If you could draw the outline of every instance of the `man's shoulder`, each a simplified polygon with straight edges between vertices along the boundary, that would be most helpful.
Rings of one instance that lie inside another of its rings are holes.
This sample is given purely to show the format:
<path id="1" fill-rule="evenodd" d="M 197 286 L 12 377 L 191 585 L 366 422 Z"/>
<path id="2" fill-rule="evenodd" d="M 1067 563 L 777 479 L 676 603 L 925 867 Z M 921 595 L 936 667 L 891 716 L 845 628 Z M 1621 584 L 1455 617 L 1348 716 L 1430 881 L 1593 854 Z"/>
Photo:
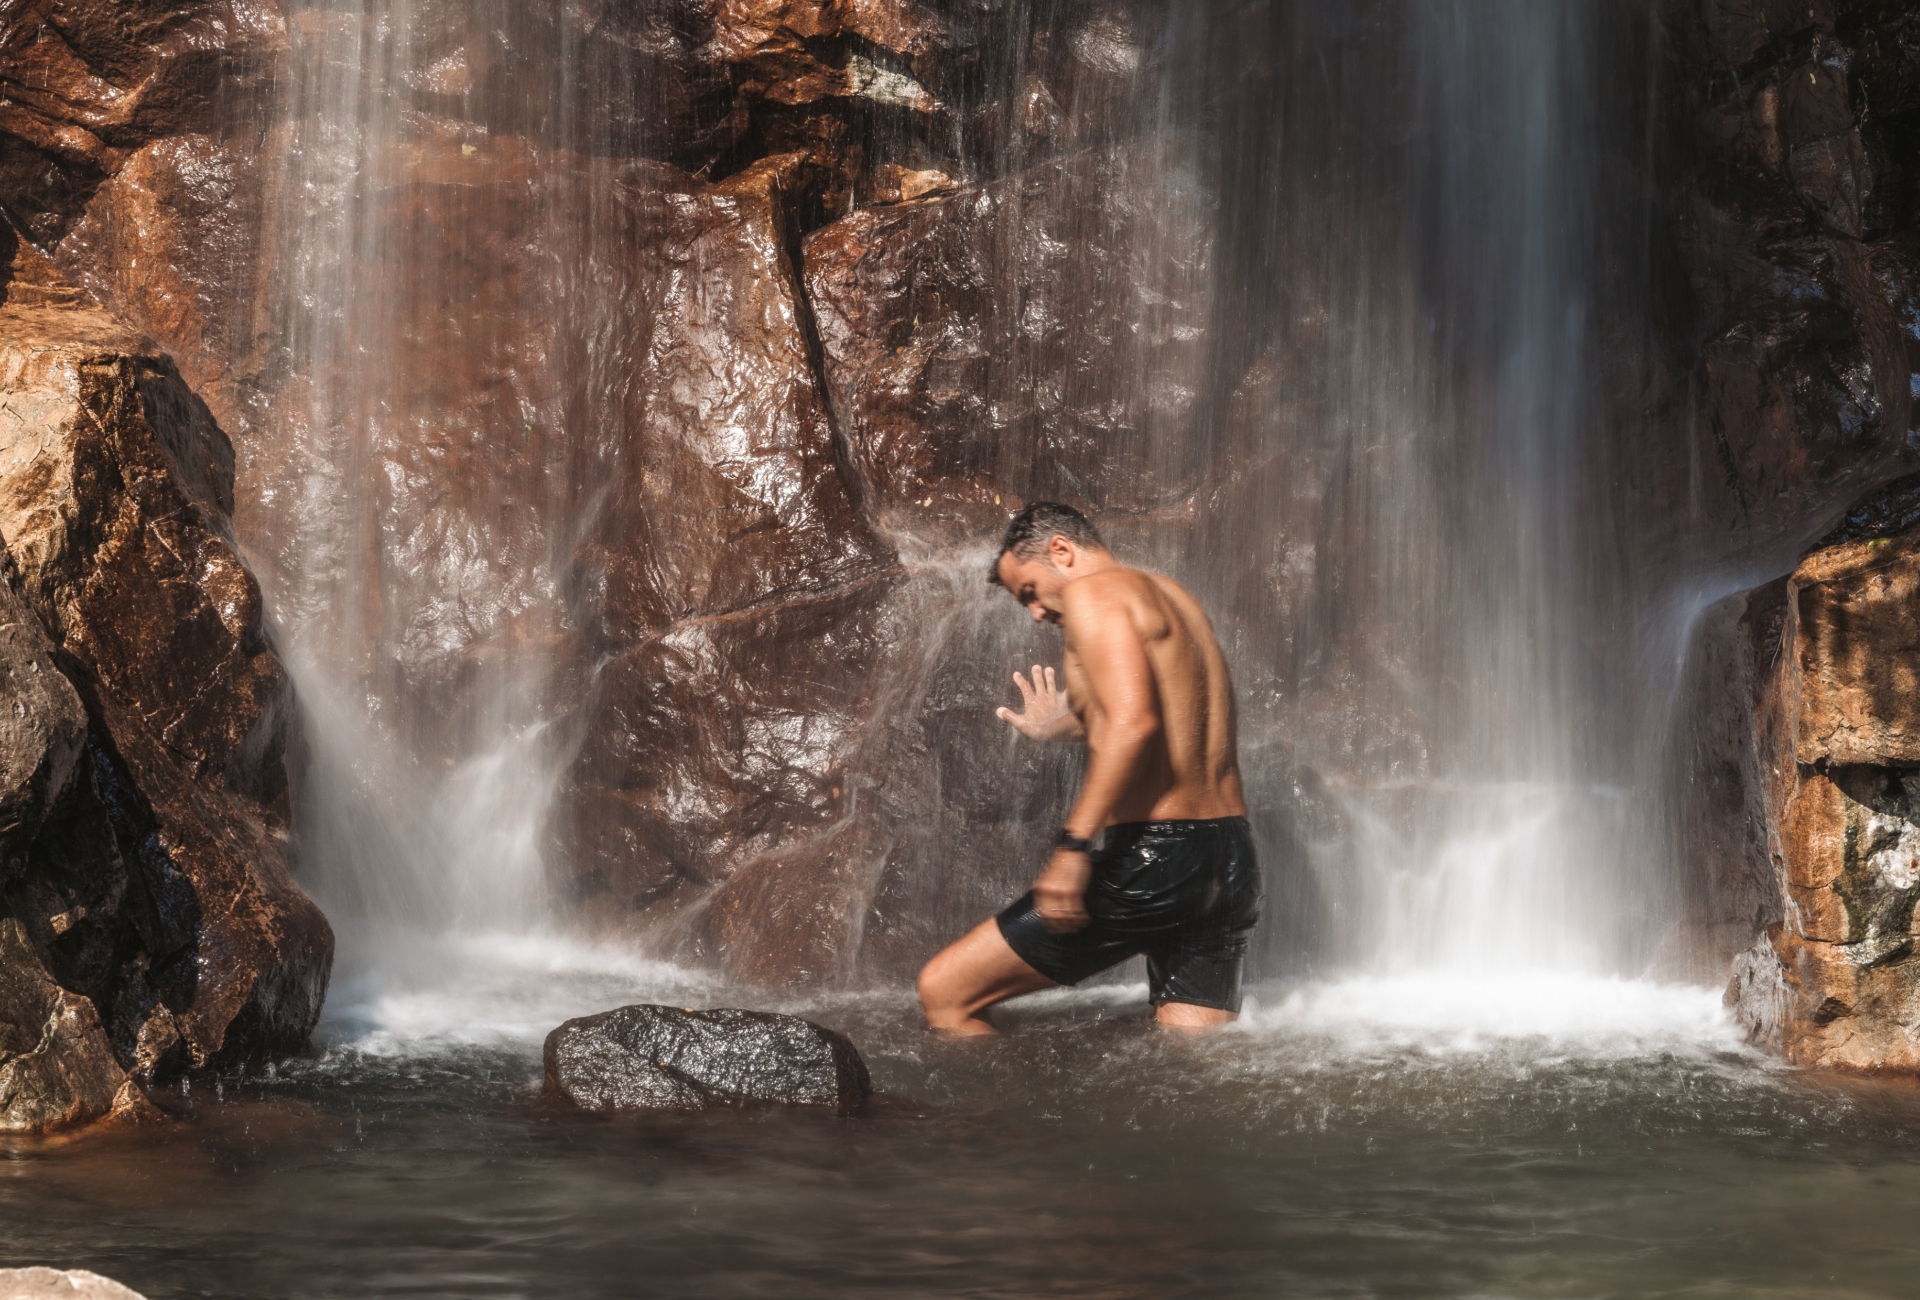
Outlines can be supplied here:
<path id="1" fill-rule="evenodd" d="M 1115 566 L 1082 577 L 1066 585 L 1062 592 L 1062 603 L 1069 608 L 1124 603 L 1152 594 L 1156 577 L 1144 571 L 1125 566 Z"/>
<path id="2" fill-rule="evenodd" d="M 1084 636 L 1099 628 L 1108 633 L 1125 626 L 1141 641 L 1155 639 L 1165 631 L 1164 600 L 1159 593 L 1156 575 L 1138 569 L 1116 566 L 1076 580 L 1065 587 L 1062 594 L 1062 622 L 1071 640 L 1077 631 Z"/>

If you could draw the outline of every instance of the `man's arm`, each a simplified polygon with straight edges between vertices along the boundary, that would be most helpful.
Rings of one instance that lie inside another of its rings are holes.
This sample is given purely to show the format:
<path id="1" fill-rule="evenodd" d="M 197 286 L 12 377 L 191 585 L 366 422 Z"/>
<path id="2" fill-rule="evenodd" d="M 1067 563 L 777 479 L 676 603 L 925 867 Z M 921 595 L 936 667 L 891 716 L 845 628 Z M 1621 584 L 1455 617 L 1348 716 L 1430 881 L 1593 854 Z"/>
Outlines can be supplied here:
<path id="1" fill-rule="evenodd" d="M 1080 791 L 1066 822 L 1066 830 L 1077 838 L 1091 838 L 1104 827 L 1113 808 L 1120 802 L 1161 726 L 1157 694 L 1147 653 L 1129 612 L 1125 592 L 1117 585 L 1091 578 L 1069 585 L 1063 594 L 1062 621 L 1091 690 L 1088 764 Z M 1057 848 L 1034 888 L 1036 911 L 1050 930 L 1067 933 L 1088 923 L 1083 898 L 1092 872 L 1088 854 Z"/>
<path id="2" fill-rule="evenodd" d="M 1063 603 L 1063 624 L 1077 652 L 1092 695 L 1089 763 L 1078 795 L 1065 827 L 1076 836 L 1089 838 L 1098 833 L 1136 775 L 1141 762 L 1161 728 L 1160 710 L 1150 660 L 1133 622 L 1124 589 L 1113 583 L 1085 581 L 1068 586 Z"/>

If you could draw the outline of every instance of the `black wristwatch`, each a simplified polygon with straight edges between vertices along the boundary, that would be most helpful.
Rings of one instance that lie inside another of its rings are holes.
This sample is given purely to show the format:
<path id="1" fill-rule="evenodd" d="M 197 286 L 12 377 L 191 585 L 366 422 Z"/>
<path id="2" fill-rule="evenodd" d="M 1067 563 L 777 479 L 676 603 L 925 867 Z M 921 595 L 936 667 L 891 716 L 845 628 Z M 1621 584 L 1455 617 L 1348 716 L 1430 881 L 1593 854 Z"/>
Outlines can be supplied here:
<path id="1" fill-rule="evenodd" d="M 1063 827 L 1056 836 L 1054 843 L 1056 848 L 1063 848 L 1073 852 L 1082 853 L 1089 853 L 1093 843 L 1092 839 L 1075 836 L 1069 829 Z"/>

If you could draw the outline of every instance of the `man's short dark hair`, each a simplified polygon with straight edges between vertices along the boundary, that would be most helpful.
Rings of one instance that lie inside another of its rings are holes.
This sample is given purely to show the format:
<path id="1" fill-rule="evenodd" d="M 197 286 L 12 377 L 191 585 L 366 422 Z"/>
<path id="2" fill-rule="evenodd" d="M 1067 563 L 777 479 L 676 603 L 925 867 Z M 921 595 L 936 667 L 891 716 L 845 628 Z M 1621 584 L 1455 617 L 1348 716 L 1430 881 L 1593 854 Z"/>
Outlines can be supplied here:
<path id="1" fill-rule="evenodd" d="M 1043 501 L 1030 504 L 1012 519 L 990 566 L 989 581 L 991 585 L 1002 585 L 998 567 L 1002 557 L 1011 552 L 1019 560 L 1031 559 L 1045 552 L 1052 536 L 1062 536 L 1079 546 L 1107 550 L 1106 545 L 1093 525 L 1081 512 L 1065 504 Z"/>

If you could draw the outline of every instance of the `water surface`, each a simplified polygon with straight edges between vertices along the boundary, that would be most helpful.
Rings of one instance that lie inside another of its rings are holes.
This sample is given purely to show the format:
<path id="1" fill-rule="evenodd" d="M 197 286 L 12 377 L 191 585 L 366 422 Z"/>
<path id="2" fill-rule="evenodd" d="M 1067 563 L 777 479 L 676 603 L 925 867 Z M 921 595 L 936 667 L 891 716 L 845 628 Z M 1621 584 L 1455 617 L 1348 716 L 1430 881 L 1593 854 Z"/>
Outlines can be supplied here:
<path id="1" fill-rule="evenodd" d="M 324 1051 L 267 1077 L 166 1095 L 174 1124 L 54 1145 L 15 1142 L 0 1153 L 1 1263 L 89 1266 L 160 1297 L 448 1296 L 1065 1296 L 1858 1297 L 1912 1295 L 1920 1185 L 1920 1093 L 1793 1072 L 1750 1053 L 1724 1021 L 1714 990 L 1564 977 L 1477 983 L 1423 978 L 1258 988 L 1244 1026 L 1201 1042 L 1154 1032 L 1137 984 L 1046 996 L 1007 1018 L 1015 1033 L 994 1044 L 944 1044 L 920 1031 L 904 994 L 850 996 L 793 1007 L 855 1036 L 884 1096 L 860 1119 L 810 1112 L 744 1111 L 616 1120 L 571 1113 L 538 1097 L 538 1038 L 563 1016 L 643 998 L 700 1006 L 745 1001 L 699 976 L 589 948 L 524 939 L 413 944 L 419 979 L 384 976 L 340 991 Z"/>

